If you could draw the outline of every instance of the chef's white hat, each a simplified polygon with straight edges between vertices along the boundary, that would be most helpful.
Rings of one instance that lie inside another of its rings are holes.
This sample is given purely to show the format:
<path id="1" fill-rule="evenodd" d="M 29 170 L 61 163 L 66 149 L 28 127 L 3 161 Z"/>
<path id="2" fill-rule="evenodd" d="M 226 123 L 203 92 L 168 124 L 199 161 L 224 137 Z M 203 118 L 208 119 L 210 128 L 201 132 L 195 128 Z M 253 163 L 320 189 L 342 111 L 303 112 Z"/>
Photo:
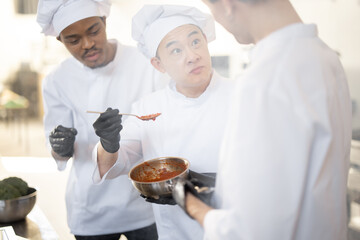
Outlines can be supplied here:
<path id="1" fill-rule="evenodd" d="M 42 28 L 42 32 L 46 35 L 58 36 L 65 28 L 73 23 L 86 18 L 91 17 L 97 16 L 104 17 L 102 16 L 108 17 L 110 12 L 110 7 L 111 5 L 110 0 L 39 0 L 37 14 L 37 21 Z"/>
<path id="2" fill-rule="evenodd" d="M 187 6 L 167 5 L 145 5 L 132 19 L 132 38 L 137 41 L 139 50 L 146 56 L 149 58 L 155 57 L 157 49 L 162 39 L 171 31 L 177 27 L 187 24 L 193 24 L 199 27 L 207 37 L 208 42 L 209 42 L 215 39 L 215 27 L 213 18 L 208 14 L 203 13 L 196 8 Z"/>

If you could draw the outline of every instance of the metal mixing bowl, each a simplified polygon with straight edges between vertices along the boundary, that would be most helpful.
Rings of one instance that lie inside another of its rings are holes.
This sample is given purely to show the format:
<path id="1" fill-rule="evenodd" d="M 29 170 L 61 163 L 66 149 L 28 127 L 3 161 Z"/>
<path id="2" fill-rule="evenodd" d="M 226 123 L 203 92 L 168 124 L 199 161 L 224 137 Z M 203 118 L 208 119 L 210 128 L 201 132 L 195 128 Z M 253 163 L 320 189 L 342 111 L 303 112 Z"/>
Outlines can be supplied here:
<path id="1" fill-rule="evenodd" d="M 173 187 L 179 178 L 187 178 L 189 171 L 189 161 L 183 158 L 175 157 L 161 157 L 159 158 L 151 159 L 139 164 L 131 169 L 128 175 L 131 180 L 133 185 L 139 192 L 145 196 L 157 199 L 161 196 L 171 196 Z M 164 171 L 169 174 L 163 175 Z M 170 175 L 175 175 L 170 178 L 166 178 L 172 176 Z"/>
<path id="2" fill-rule="evenodd" d="M 36 189 L 29 187 L 28 192 L 28 194 L 24 196 L 12 199 L 6 200 L 0 200 L 0 223 L 7 223 L 16 221 L 24 219 L 32 209 L 35 205 L 37 192 Z"/>

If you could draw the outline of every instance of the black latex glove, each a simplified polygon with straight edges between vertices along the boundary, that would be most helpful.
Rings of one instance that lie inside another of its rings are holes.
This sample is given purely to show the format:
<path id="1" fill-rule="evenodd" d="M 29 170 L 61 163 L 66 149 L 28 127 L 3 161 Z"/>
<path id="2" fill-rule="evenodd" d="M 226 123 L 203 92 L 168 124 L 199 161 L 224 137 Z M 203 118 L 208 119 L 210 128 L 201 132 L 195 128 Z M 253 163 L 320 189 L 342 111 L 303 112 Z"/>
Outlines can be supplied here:
<path id="1" fill-rule="evenodd" d="M 62 125 L 58 125 L 60 126 L 55 127 L 49 136 L 50 145 L 51 145 L 53 151 L 57 154 L 62 157 L 72 157 L 74 152 L 74 147 L 75 137 L 77 134 L 77 130 L 74 128 L 68 128 L 62 126 Z"/>
<path id="2" fill-rule="evenodd" d="M 142 194 L 139 195 L 144 198 L 147 202 L 159 204 L 164 205 L 174 205 L 178 204 L 176 202 L 171 195 L 166 197 L 160 197 L 157 199 L 149 197 L 147 197 Z"/>
<path id="3" fill-rule="evenodd" d="M 175 185 L 172 194 L 173 198 L 180 207 L 187 213 L 186 208 L 186 193 L 189 192 L 206 204 L 211 206 L 211 199 L 213 194 L 214 186 L 215 188 L 216 174 L 214 173 L 198 173 L 190 170 L 190 179 L 179 179 Z"/>
<path id="4" fill-rule="evenodd" d="M 119 115 L 119 110 L 117 109 L 108 108 L 104 113 L 100 114 L 99 118 L 95 121 L 93 125 L 96 135 L 100 137 L 100 140 L 101 144 L 106 151 L 110 153 L 114 153 L 118 151 L 119 149 L 120 134 L 119 134 L 122 129 L 121 120 L 121 115 Z"/>
<path id="5" fill-rule="evenodd" d="M 191 180 L 194 184 L 196 181 L 196 185 L 201 187 L 204 186 L 211 187 L 215 187 L 216 177 L 216 173 L 200 173 L 190 170 L 189 171 L 189 180 Z"/>
<path id="6" fill-rule="evenodd" d="M 215 186 L 216 174 L 214 173 L 203 173 L 205 174 L 195 172 L 191 170 L 189 170 L 189 174 L 187 179 L 193 186 L 194 189 L 196 185 L 198 187 L 196 188 L 202 187 L 206 187 L 206 186 L 210 187 L 214 187 Z M 173 197 L 173 194 L 172 196 L 160 197 L 157 199 L 149 197 L 147 197 L 141 194 L 140 196 L 144 198 L 148 202 L 165 205 L 174 205 L 178 204 Z"/>

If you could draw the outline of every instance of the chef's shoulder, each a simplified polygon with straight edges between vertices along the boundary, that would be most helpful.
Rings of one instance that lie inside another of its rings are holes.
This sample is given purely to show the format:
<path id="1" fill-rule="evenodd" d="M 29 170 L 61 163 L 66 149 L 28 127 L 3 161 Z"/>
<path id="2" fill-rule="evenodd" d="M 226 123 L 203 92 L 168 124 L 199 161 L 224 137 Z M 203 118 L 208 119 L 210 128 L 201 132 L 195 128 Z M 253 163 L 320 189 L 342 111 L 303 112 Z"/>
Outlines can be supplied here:
<path id="1" fill-rule="evenodd" d="M 239 82 L 237 78 L 235 77 L 231 77 L 233 78 L 226 77 L 220 74 L 216 71 L 214 69 L 213 76 L 213 81 L 216 81 L 216 87 L 225 91 L 232 91 L 237 83 L 238 82 Z"/>
<path id="2" fill-rule="evenodd" d="M 152 80 L 153 90 L 163 89 L 170 81 L 170 77 L 166 74 L 162 73 L 154 68 L 151 63 L 151 60 L 145 57 L 136 47 L 125 45 L 118 43 L 118 56 L 116 60 L 117 67 L 117 71 L 122 73 L 126 72 L 126 74 L 132 77 L 132 81 L 142 81 L 140 82 Z"/>
<path id="3" fill-rule="evenodd" d="M 59 64 L 55 66 L 50 67 L 47 72 L 48 72 L 45 76 L 45 77 L 48 81 L 52 80 L 54 81 L 57 79 L 64 79 L 65 76 L 78 75 L 80 71 L 81 72 L 83 71 L 84 67 L 73 57 L 69 57 L 63 61 Z"/>
<path id="4" fill-rule="evenodd" d="M 326 92 L 330 90 L 335 93 L 341 90 L 333 87 L 335 86 L 340 87 L 336 83 L 337 79 L 336 78 L 337 75 L 343 75 L 343 71 L 337 54 L 318 38 L 313 38 L 309 39 L 296 39 L 289 43 L 283 51 L 279 51 L 278 63 L 275 67 L 274 74 L 272 85 L 282 89 L 285 94 L 292 99 L 297 95 L 300 99 L 305 96 L 301 93 L 306 91 L 306 97 L 314 99 L 318 99 L 321 94 L 327 94 Z"/>
<path id="5" fill-rule="evenodd" d="M 163 107 L 162 106 L 168 102 L 168 90 L 169 92 L 168 86 L 164 88 L 150 93 L 148 93 L 143 96 L 138 100 L 133 103 L 133 108 L 140 109 L 146 113 L 146 112 L 151 111 L 155 111 L 159 112 Z"/>
<path id="6" fill-rule="evenodd" d="M 118 42 L 119 60 L 122 64 L 127 65 L 133 69 L 138 71 L 140 67 L 141 68 L 142 68 L 146 67 L 152 70 L 153 70 L 153 66 L 151 64 L 150 59 L 146 58 L 136 47 L 127 45 L 123 45 L 119 43 Z"/>

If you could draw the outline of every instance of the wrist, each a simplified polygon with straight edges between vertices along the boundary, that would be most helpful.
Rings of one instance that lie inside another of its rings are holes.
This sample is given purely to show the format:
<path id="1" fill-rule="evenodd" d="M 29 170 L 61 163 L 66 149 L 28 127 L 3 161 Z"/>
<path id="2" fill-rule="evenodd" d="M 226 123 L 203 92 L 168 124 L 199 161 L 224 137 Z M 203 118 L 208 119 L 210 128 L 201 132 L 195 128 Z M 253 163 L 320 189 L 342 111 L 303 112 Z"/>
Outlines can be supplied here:
<path id="1" fill-rule="evenodd" d="M 97 162 L 99 173 L 101 178 L 105 175 L 116 162 L 118 157 L 118 152 L 112 153 L 110 153 L 106 150 L 104 148 L 101 144 L 98 145 L 97 154 Z"/>
<path id="2" fill-rule="evenodd" d="M 66 156 L 66 155 L 64 156 L 57 153 L 53 150 L 51 150 L 51 154 L 54 159 L 57 160 L 62 161 L 66 161 L 70 159 L 71 158 L 73 154 L 71 154 L 71 156 Z"/>
<path id="3" fill-rule="evenodd" d="M 111 153 L 116 153 L 119 149 L 120 148 L 119 141 L 120 139 L 107 140 L 102 138 L 100 138 L 100 142 L 102 147 L 106 152 Z"/>
<path id="4" fill-rule="evenodd" d="M 203 226 L 203 223 L 206 215 L 212 208 L 197 198 L 192 194 L 188 192 L 186 195 L 186 210 L 190 216 L 194 218 L 196 220 Z"/>

